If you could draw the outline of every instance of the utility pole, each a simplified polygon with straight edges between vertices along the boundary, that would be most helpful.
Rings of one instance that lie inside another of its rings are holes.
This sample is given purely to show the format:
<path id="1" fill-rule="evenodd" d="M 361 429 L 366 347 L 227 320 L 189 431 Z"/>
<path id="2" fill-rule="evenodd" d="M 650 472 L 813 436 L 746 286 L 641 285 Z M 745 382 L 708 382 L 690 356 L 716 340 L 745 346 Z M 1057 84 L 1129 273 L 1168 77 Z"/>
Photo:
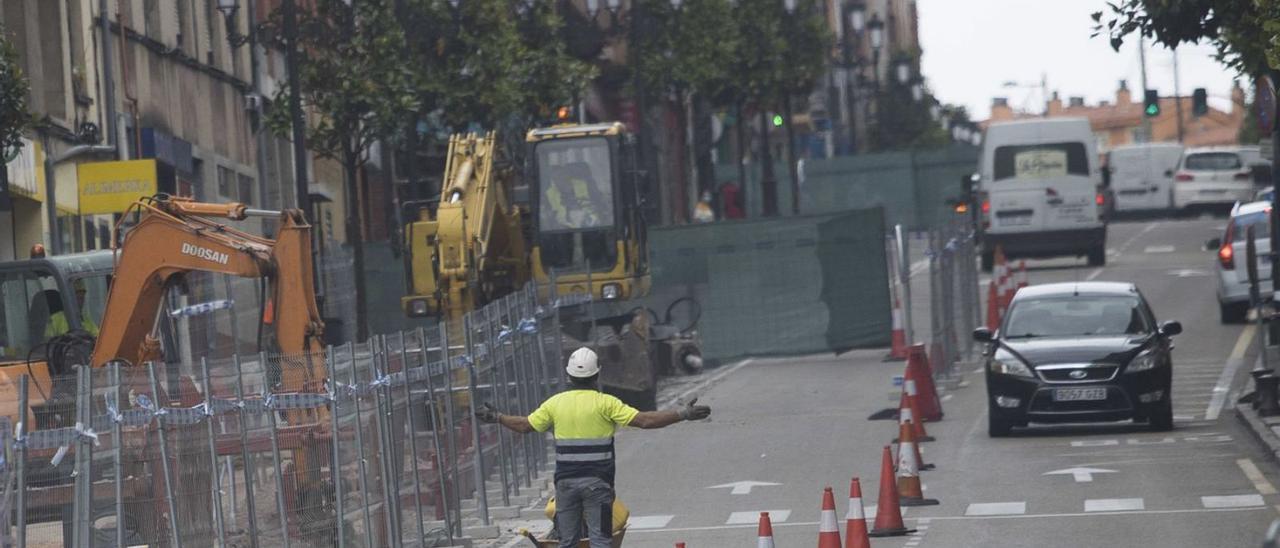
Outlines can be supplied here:
<path id="1" fill-rule="evenodd" d="M 289 108 L 291 121 L 295 179 L 296 207 L 302 211 L 305 218 L 309 220 L 312 215 L 309 197 L 309 180 L 305 136 L 305 123 L 301 103 L 300 80 L 297 49 L 298 33 L 297 25 L 296 0 L 283 0 L 283 22 L 286 41 L 286 61 L 290 94 Z"/>
<path id="2" fill-rule="evenodd" d="M 1174 87 L 1175 109 L 1175 114 L 1177 118 L 1177 130 L 1178 142 L 1182 143 L 1184 139 L 1184 129 L 1182 105 L 1180 90 L 1180 79 L 1179 74 L 1178 55 L 1175 47 L 1172 51 L 1173 65 Z"/>
<path id="3" fill-rule="evenodd" d="M 1145 53 L 1145 43 L 1140 34 L 1137 42 L 1139 55 L 1141 80 L 1143 93 L 1144 97 L 1148 86 Z M 1152 134 L 1150 117 L 1143 115 L 1142 124 L 1142 128 L 1143 142 L 1150 142 L 1152 139 Z"/>

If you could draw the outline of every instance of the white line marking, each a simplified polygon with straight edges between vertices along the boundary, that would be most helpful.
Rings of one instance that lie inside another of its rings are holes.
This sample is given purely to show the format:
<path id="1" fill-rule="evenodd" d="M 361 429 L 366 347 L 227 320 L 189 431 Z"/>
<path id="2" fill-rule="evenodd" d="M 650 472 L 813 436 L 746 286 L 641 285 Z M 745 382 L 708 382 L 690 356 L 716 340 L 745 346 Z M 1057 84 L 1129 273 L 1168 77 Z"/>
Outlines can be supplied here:
<path id="1" fill-rule="evenodd" d="M 1265 477 L 1251 459 L 1247 458 L 1243 458 L 1236 461 L 1246 477 L 1252 482 L 1259 494 L 1264 495 L 1273 495 L 1277 493 L 1276 489 Z"/>
<path id="2" fill-rule="evenodd" d="M 654 515 L 650 516 L 632 516 L 628 519 L 627 526 L 628 530 L 643 529 L 658 529 L 665 528 L 675 516 L 673 515 Z"/>
<path id="3" fill-rule="evenodd" d="M 1243 495 L 1217 496 L 1200 496 L 1202 504 L 1205 508 L 1230 508 L 1253 507 L 1260 507 L 1266 505 L 1261 494 L 1247 494 Z"/>
<path id="4" fill-rule="evenodd" d="M 1069 475 L 1073 476 L 1074 481 L 1078 483 L 1085 482 L 1093 482 L 1093 474 L 1098 474 L 1115 473 L 1115 471 L 1106 469 L 1085 467 L 1074 467 L 1071 468 L 1047 472 L 1041 475 Z"/>
<path id="5" fill-rule="evenodd" d="M 1107 439 L 1103 440 L 1078 440 L 1070 442 L 1072 447 L 1091 447 L 1112 446 L 1116 446 L 1120 444 L 1119 440 L 1115 439 Z"/>
<path id="6" fill-rule="evenodd" d="M 877 514 L 877 505 L 864 505 L 864 513 L 865 517 L 869 522 L 874 521 Z M 909 508 L 907 507 L 901 507 L 900 509 L 901 515 L 905 518 L 907 515 Z"/>
<path id="7" fill-rule="evenodd" d="M 953 394 L 947 394 L 943 396 L 940 399 L 941 402 L 946 402 L 953 398 Z"/>
<path id="8" fill-rule="evenodd" d="M 759 516 L 761 512 L 769 512 L 771 523 L 775 524 L 785 523 L 791 514 L 791 510 L 785 509 L 783 510 L 768 510 L 748 511 L 732 512 L 724 525 L 734 525 L 749 524 L 758 525 L 759 521 Z"/>
<path id="9" fill-rule="evenodd" d="M 1144 501 L 1140 498 L 1129 498 L 1127 499 L 1086 499 L 1084 506 L 1084 512 L 1112 512 L 1127 511 L 1144 510 Z"/>
<path id="10" fill-rule="evenodd" d="M 1157 245 L 1153 246 L 1146 246 L 1142 252 L 1150 254 L 1159 253 L 1170 253 L 1175 251 L 1175 247 L 1171 245 Z"/>
<path id="11" fill-rule="evenodd" d="M 1098 268 L 1093 271 L 1087 276 L 1085 277 L 1084 281 L 1091 281 L 1098 277 L 1103 272 L 1103 268 Z"/>
<path id="12" fill-rule="evenodd" d="M 1119 256 L 1131 245 L 1137 240 L 1155 228 L 1160 223 L 1156 222 L 1151 222 L 1136 234 L 1127 240 L 1118 247 L 1114 255 Z"/>
<path id="13" fill-rule="evenodd" d="M 1006 502 L 1004 503 L 975 503 L 968 506 L 965 513 L 966 516 L 1014 515 L 1026 514 L 1026 502 Z"/>
<path id="14" fill-rule="evenodd" d="M 676 401 L 680 401 L 694 393 L 707 388 L 736 371 L 753 362 L 755 358 L 747 358 L 738 363 L 691 387 L 674 397 L 663 400 L 658 407 L 665 407 Z"/>
<path id="15" fill-rule="evenodd" d="M 1228 390 L 1237 370 L 1243 362 L 1244 354 L 1252 340 L 1256 330 L 1256 324 L 1248 324 L 1242 331 L 1213 390 L 1213 398 L 1208 405 L 1204 419 L 1216 421 L 1225 403 Z"/>

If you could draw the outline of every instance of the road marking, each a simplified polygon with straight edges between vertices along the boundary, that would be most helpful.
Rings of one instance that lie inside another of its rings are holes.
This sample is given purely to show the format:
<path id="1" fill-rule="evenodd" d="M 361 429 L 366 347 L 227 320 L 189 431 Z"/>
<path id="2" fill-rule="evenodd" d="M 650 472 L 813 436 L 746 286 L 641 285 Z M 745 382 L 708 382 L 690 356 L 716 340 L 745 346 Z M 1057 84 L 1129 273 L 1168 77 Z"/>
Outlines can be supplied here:
<path id="1" fill-rule="evenodd" d="M 773 486 L 778 486 L 783 484 L 768 482 L 764 482 L 748 480 L 707 487 L 707 489 L 723 489 L 721 488 L 731 489 L 730 494 L 735 495 L 746 495 L 750 494 L 751 490 L 756 487 Z"/>
<path id="2" fill-rule="evenodd" d="M 986 516 L 934 516 L 930 518 L 903 518 L 914 519 L 918 523 L 926 523 L 926 519 L 933 521 L 962 521 L 1012 519 L 1037 519 L 1060 518 L 1093 517 L 1120 515 L 1134 516 L 1248 512 L 1263 509 L 1259 507 L 1244 507 L 1240 508 L 1225 508 L 1209 509 L 1203 508 L 1168 510 L 1148 510 L 1101 512 L 1047 514 L 1000 515 Z M 758 513 L 750 524 L 702 526 L 663 529 L 637 530 L 635 534 L 710 531 L 744 529 L 755 529 L 758 525 Z M 774 527 L 816 527 L 821 524 L 816 521 L 801 522 L 774 523 Z"/>
<path id="3" fill-rule="evenodd" d="M 1264 495 L 1273 495 L 1277 493 L 1276 489 L 1265 477 L 1251 459 L 1247 458 L 1243 458 L 1236 461 L 1246 477 L 1252 482 L 1259 494 Z"/>
<path id="4" fill-rule="evenodd" d="M 864 505 L 864 514 L 867 521 L 872 521 L 876 518 L 877 512 L 877 505 Z M 909 507 L 901 507 L 900 509 L 901 515 L 905 518 L 909 510 Z"/>
<path id="5" fill-rule="evenodd" d="M 1098 277 L 1103 272 L 1103 268 L 1098 268 L 1093 271 L 1087 276 L 1085 277 L 1084 281 L 1091 281 Z"/>
<path id="6" fill-rule="evenodd" d="M 691 387 L 672 398 L 665 399 L 659 404 L 659 408 L 668 406 L 674 402 L 682 400 L 694 393 L 708 388 L 725 377 L 732 373 L 753 362 L 755 358 L 747 358 L 707 379 Z"/>
<path id="7" fill-rule="evenodd" d="M 1085 499 L 1084 512 L 1118 512 L 1127 511 L 1144 510 L 1144 501 L 1140 498 L 1130 498 L 1126 499 Z"/>
<path id="8" fill-rule="evenodd" d="M 953 394 L 947 394 L 943 396 L 940 399 L 941 402 L 946 402 L 953 398 Z"/>
<path id="9" fill-rule="evenodd" d="M 1192 269 L 1178 269 L 1168 271 L 1167 274 L 1173 276 L 1181 278 L 1204 277 L 1211 275 L 1207 271 Z"/>
<path id="10" fill-rule="evenodd" d="M 627 526 L 628 530 L 643 529 L 658 529 L 665 528 L 675 516 L 673 515 L 654 515 L 650 516 L 632 516 L 628 519 Z"/>
<path id="11" fill-rule="evenodd" d="M 1015 515 L 1026 514 L 1026 502 L 1005 502 L 1003 503 L 976 503 L 968 505 L 965 514 L 967 516 Z"/>
<path id="12" fill-rule="evenodd" d="M 1107 439 L 1105 440 L 1078 440 L 1070 442 L 1072 447 L 1090 447 L 1113 446 L 1119 445 L 1119 440 L 1115 439 Z"/>
<path id="13" fill-rule="evenodd" d="M 1079 483 L 1084 482 L 1092 482 L 1094 474 L 1116 473 L 1116 471 L 1107 469 L 1084 467 L 1074 467 L 1072 468 L 1052 471 L 1041 474 L 1046 476 L 1053 475 L 1072 475 L 1075 482 Z"/>
<path id="14" fill-rule="evenodd" d="M 1156 245 L 1152 246 L 1146 246 L 1142 252 L 1150 254 L 1163 253 L 1170 253 L 1175 251 L 1175 247 L 1171 245 Z"/>
<path id="15" fill-rule="evenodd" d="M 747 524 L 758 525 L 759 521 L 759 516 L 761 512 L 769 512 L 771 523 L 775 524 L 785 523 L 791 514 L 791 510 L 785 509 L 783 510 L 764 510 L 750 511 L 732 512 L 724 525 L 736 525 Z"/>
<path id="16" fill-rule="evenodd" d="M 1202 504 L 1205 508 L 1231 508 L 1254 507 L 1260 507 L 1266 505 L 1261 494 L 1247 494 L 1243 495 L 1215 496 L 1200 496 Z"/>
<path id="17" fill-rule="evenodd" d="M 1230 355 L 1218 381 L 1213 389 L 1213 398 L 1208 405 L 1205 415 L 1205 420 L 1216 420 L 1220 413 L 1226 401 L 1226 396 L 1236 372 L 1244 360 L 1244 355 L 1254 336 L 1256 329 L 1256 324 L 1249 324 L 1244 327 Z"/>
<path id="18" fill-rule="evenodd" d="M 1125 250 L 1137 240 L 1155 228 L 1160 223 L 1156 222 L 1152 222 L 1147 225 L 1135 235 L 1131 237 L 1123 243 L 1116 249 L 1115 256 L 1120 256 Z"/>

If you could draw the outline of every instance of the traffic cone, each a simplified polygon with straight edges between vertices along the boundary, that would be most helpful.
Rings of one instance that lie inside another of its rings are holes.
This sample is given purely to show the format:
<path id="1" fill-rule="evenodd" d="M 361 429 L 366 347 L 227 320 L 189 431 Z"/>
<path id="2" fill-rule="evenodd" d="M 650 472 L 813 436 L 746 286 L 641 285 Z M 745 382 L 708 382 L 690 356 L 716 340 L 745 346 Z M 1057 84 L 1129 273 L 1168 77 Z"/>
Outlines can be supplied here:
<path id="1" fill-rule="evenodd" d="M 994 332 L 1000 327 L 1000 317 L 998 305 L 998 295 L 996 281 L 994 276 L 988 284 L 987 307 L 986 326 L 990 331 Z"/>
<path id="2" fill-rule="evenodd" d="M 1019 266 L 1019 279 L 1017 285 L 1017 289 L 1020 289 L 1029 285 L 1029 281 L 1028 277 L 1026 264 L 1025 260 L 1021 260 Z"/>
<path id="3" fill-rule="evenodd" d="M 761 512 L 760 515 L 758 529 L 758 548 L 774 548 L 774 543 L 771 522 L 768 512 Z"/>
<path id="4" fill-rule="evenodd" d="M 833 492 L 831 487 L 825 487 L 823 495 L 821 517 L 819 527 L 818 548 L 841 548 L 840 536 L 836 516 Z"/>
<path id="5" fill-rule="evenodd" d="M 862 495 L 859 477 L 851 480 L 849 507 L 846 517 L 846 525 L 845 548 L 870 548 L 870 544 L 864 508 L 862 504 Z"/>
<path id="6" fill-rule="evenodd" d="M 904 389 L 900 398 L 899 409 L 899 425 L 910 423 L 914 424 L 913 431 L 915 439 L 922 442 L 936 441 L 933 437 L 928 435 L 923 425 L 923 421 L 919 419 L 918 402 L 917 397 L 910 393 L 915 391 L 915 384 L 913 380 L 906 380 L 904 383 Z M 900 439 L 894 439 L 893 442 L 897 443 Z"/>
<path id="7" fill-rule="evenodd" d="M 929 357 L 925 351 L 924 344 L 912 346 L 908 361 L 906 378 L 914 381 L 916 406 L 914 417 L 920 422 L 931 421 L 941 421 L 944 415 L 932 373 L 935 368 L 931 366 Z M 940 346 L 935 344 L 934 349 L 935 356 L 939 356 Z M 923 433 L 922 429 L 917 433 Z"/>
<path id="8" fill-rule="evenodd" d="M 882 463 L 880 476 L 879 495 L 877 502 L 877 513 L 873 529 L 869 533 L 869 537 L 879 537 L 902 536 L 915 532 L 917 530 L 906 528 L 902 517 L 898 492 L 896 484 L 891 451 L 890 447 L 885 445 L 882 452 Z"/>
<path id="9" fill-rule="evenodd" d="M 919 457 L 915 449 L 909 446 L 914 444 L 913 433 L 909 425 L 904 425 L 900 429 L 903 440 L 899 447 L 896 476 L 897 490 L 900 506 L 916 506 L 935 505 L 940 504 L 938 500 L 924 498 L 919 475 Z"/>
<path id="10" fill-rule="evenodd" d="M 892 314 L 891 349 L 885 361 L 894 361 L 907 359 L 908 353 L 906 336 L 904 327 L 902 305 L 897 296 L 895 287 L 894 298 L 894 306 Z"/>
<path id="11" fill-rule="evenodd" d="M 919 424 L 914 421 L 908 421 L 900 424 L 900 431 L 898 441 L 897 439 L 898 446 L 899 460 L 903 451 L 911 451 L 915 458 L 917 470 L 921 471 L 934 469 L 936 465 L 924 463 L 920 450 L 920 445 L 916 440 L 913 425 Z"/>

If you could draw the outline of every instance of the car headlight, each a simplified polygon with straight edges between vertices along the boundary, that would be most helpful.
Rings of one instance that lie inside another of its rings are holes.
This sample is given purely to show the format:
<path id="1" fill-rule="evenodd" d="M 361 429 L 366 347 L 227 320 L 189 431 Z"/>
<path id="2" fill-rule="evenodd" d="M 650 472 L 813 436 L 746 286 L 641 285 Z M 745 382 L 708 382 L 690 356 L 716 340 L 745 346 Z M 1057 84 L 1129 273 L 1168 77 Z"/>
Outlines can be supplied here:
<path id="1" fill-rule="evenodd" d="M 1156 355 L 1149 351 L 1140 354 L 1133 359 L 1126 368 L 1126 373 L 1131 373 L 1149 370 L 1155 367 L 1158 362 Z"/>
<path id="2" fill-rule="evenodd" d="M 615 300 L 620 297 L 621 289 L 620 285 L 615 283 L 608 284 L 605 284 L 602 288 L 601 295 L 604 300 Z"/>
<path id="3" fill-rule="evenodd" d="M 1009 356 L 1010 357 L 992 359 L 989 364 L 989 368 L 994 373 L 1035 378 L 1029 367 L 1016 358 Z"/>

